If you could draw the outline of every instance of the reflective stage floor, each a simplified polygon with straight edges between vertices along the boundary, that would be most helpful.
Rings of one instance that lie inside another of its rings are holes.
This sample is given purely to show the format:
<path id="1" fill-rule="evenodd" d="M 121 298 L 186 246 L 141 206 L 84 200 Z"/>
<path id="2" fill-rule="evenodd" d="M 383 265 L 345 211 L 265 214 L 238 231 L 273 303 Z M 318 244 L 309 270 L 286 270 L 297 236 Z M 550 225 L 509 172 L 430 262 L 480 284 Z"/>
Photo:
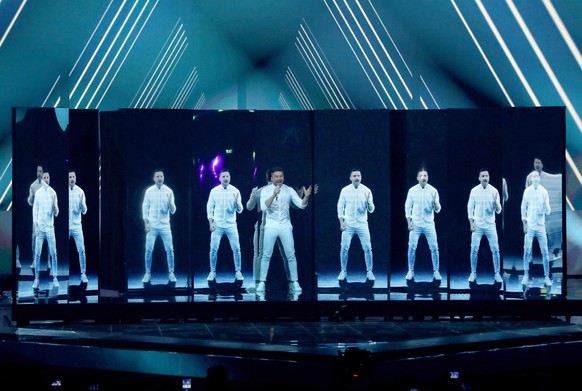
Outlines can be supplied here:
<path id="1" fill-rule="evenodd" d="M 16 384 L 16 390 L 184 390 L 189 389 L 276 390 L 378 389 L 387 390 L 516 389 L 543 390 L 564 389 L 571 381 L 577 381 L 582 362 L 582 317 L 542 316 L 465 317 L 365 318 L 333 317 L 316 320 L 243 321 L 217 318 L 207 321 L 144 319 L 132 322 L 64 321 L 35 321 L 25 325 L 18 325 L 10 319 L 10 307 L 3 306 L 3 320 L 0 330 L 0 379 L 3 384 Z"/>

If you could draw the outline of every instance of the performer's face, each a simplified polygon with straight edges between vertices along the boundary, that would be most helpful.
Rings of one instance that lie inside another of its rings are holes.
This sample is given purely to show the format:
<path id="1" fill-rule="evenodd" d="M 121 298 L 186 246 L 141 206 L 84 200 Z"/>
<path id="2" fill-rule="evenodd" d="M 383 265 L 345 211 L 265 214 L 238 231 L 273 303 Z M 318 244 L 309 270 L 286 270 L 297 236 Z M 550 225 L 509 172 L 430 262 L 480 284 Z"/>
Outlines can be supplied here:
<path id="1" fill-rule="evenodd" d="M 50 183 L 50 176 L 48 172 L 46 172 L 42 174 L 42 179 L 48 186 Z"/>
<path id="2" fill-rule="evenodd" d="M 162 171 L 158 171 L 156 172 L 155 172 L 153 180 L 158 187 L 160 187 L 163 185 L 164 181 L 164 174 Z"/>
<path id="3" fill-rule="evenodd" d="M 428 172 L 423 170 L 418 172 L 417 177 L 418 183 L 423 187 L 427 184 L 428 180 Z"/>
<path id="4" fill-rule="evenodd" d="M 541 160 L 542 159 L 534 159 L 534 169 L 539 172 L 541 172 L 543 168 L 543 164 Z"/>
<path id="5" fill-rule="evenodd" d="M 358 186 L 361 182 L 362 177 L 361 176 L 361 172 L 359 171 L 353 171 L 350 175 L 350 180 L 355 187 L 359 187 Z"/>
<path id="6" fill-rule="evenodd" d="M 220 175 L 220 181 L 222 185 L 222 186 L 226 188 L 229 185 L 230 181 L 230 173 L 228 172 L 222 172 Z"/>
<path id="7" fill-rule="evenodd" d="M 37 166 L 37 179 L 41 180 L 43 175 L 43 167 L 41 166 Z"/>
<path id="8" fill-rule="evenodd" d="M 68 177 L 69 181 L 69 185 L 71 189 L 75 186 L 76 182 L 76 173 L 74 172 L 69 172 Z"/>
<path id="9" fill-rule="evenodd" d="M 482 186 L 485 188 L 489 182 L 489 175 L 488 171 L 481 171 L 479 175 L 479 180 Z"/>
<path id="10" fill-rule="evenodd" d="M 284 183 L 284 175 L 283 171 L 276 171 L 272 173 L 271 178 L 271 182 L 276 185 L 280 185 Z"/>

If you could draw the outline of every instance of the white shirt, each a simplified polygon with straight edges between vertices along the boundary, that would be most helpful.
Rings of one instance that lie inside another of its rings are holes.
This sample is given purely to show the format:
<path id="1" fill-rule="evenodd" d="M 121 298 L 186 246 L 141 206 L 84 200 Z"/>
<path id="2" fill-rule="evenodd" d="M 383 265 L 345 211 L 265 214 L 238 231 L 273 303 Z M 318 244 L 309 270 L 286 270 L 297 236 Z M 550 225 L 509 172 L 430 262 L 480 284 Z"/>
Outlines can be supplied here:
<path id="1" fill-rule="evenodd" d="M 266 220 L 265 227 L 280 225 L 278 226 L 286 225 L 291 226 L 290 216 L 289 212 L 291 204 L 295 205 L 298 209 L 305 209 L 308 204 L 304 205 L 302 200 L 294 189 L 284 184 L 281 185 L 280 192 L 267 209 L 266 200 L 272 196 L 275 189 L 275 184 L 270 184 L 261 189 L 260 200 L 260 205 L 262 210 L 266 211 L 265 221 Z"/>
<path id="2" fill-rule="evenodd" d="M 85 195 L 83 190 L 79 186 L 75 185 L 72 189 L 69 186 L 69 229 L 73 229 L 81 227 L 82 214 L 86 214 L 87 210 Z"/>
<path id="3" fill-rule="evenodd" d="M 499 193 L 497 189 L 488 183 L 484 189 L 480 183 L 471 190 L 467 206 L 468 218 L 473 219 L 476 226 L 483 228 L 493 226 L 495 225 L 495 214 L 501 213 L 502 207 L 500 201 Z"/>
<path id="4" fill-rule="evenodd" d="M 58 201 L 56 193 L 50 186 L 45 183 L 43 183 L 42 187 L 36 191 L 33 207 L 33 222 L 41 232 L 47 232 L 54 229 L 54 217 L 58 216 L 59 211 L 58 206 Z"/>
<path id="5" fill-rule="evenodd" d="M 538 185 L 536 190 L 533 184 L 524 190 L 521 206 L 521 215 L 522 221 L 526 220 L 529 229 L 537 230 L 538 229 L 545 228 L 545 216 L 550 214 L 551 210 L 550 208 L 548 192 L 542 185 Z"/>
<path id="6" fill-rule="evenodd" d="M 222 185 L 215 186 L 210 192 L 206 207 L 208 220 L 213 219 L 215 226 L 222 228 L 227 228 L 236 224 L 236 213 L 242 213 L 243 208 L 240 191 L 235 187 L 229 184 L 225 189 Z"/>
<path id="7" fill-rule="evenodd" d="M 423 188 L 418 184 L 409 189 L 405 203 L 405 215 L 407 219 L 411 218 L 414 225 L 418 227 L 426 227 L 434 223 L 434 212 L 439 213 L 441 209 L 439 195 L 437 189 L 428 184 Z M 433 198 L 434 200 L 434 209 L 433 206 Z"/>
<path id="8" fill-rule="evenodd" d="M 144 198 L 142 205 L 142 216 L 143 220 L 148 220 L 151 227 L 157 229 L 165 228 L 170 225 L 170 214 L 174 214 L 176 211 L 173 192 L 168 186 L 162 185 L 159 189 L 157 185 L 153 185 L 147 189 Z"/>
<path id="9" fill-rule="evenodd" d="M 357 189 L 352 183 L 341 190 L 337 205 L 338 218 L 344 218 L 346 225 L 353 227 L 359 227 L 367 224 L 368 216 L 368 212 L 371 213 L 375 210 L 375 206 L 373 202 L 373 197 L 370 189 L 360 183 Z"/>

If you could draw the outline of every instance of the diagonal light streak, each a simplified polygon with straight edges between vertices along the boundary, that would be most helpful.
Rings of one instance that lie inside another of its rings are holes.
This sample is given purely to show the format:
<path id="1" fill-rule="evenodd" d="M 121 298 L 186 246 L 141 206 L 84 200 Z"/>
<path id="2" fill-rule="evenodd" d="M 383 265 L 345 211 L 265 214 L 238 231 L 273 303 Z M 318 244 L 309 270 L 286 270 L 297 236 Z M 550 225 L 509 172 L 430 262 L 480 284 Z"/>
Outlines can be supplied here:
<path id="1" fill-rule="evenodd" d="M 316 46 L 305 29 L 303 25 L 300 26 L 305 32 L 305 34 L 308 39 L 311 46 L 316 54 L 319 61 L 329 78 L 333 84 L 333 86 L 330 86 L 334 92 L 337 100 L 340 101 L 340 105 L 343 108 L 349 108 L 347 102 L 343 96 L 342 97 L 341 91 L 334 79 L 333 76 L 327 67 L 325 61 L 321 57 L 317 49 L 319 45 Z M 341 104 L 342 100 L 344 104 Z"/>
<path id="2" fill-rule="evenodd" d="M 452 4 L 460 18 L 463 24 L 467 30 L 471 38 L 475 44 L 478 50 L 496 81 L 505 96 L 511 107 L 515 106 L 513 102 L 509 96 L 506 90 L 490 62 L 489 61 L 482 48 L 472 31 L 465 19 L 460 10 L 456 5 L 455 0 L 451 0 Z"/>
<path id="3" fill-rule="evenodd" d="M 338 98 L 333 87 L 329 81 L 325 73 L 317 60 L 318 60 L 311 50 L 312 45 L 308 44 L 312 42 L 307 42 L 307 34 L 303 34 L 299 31 L 299 36 L 303 41 L 306 49 L 316 65 L 318 71 L 322 78 L 322 82 L 326 86 L 326 90 L 330 94 L 330 98 L 336 98 L 331 100 L 333 100 L 336 108 L 341 107 L 341 103 Z M 303 26 L 300 27 L 303 29 Z"/>
<path id="4" fill-rule="evenodd" d="M 5 190 L 0 198 L 0 205 L 4 200 L 12 187 L 12 181 L 11 179 Z"/>
<path id="5" fill-rule="evenodd" d="M 199 79 L 199 76 L 196 72 L 196 74 L 189 83 L 186 87 L 186 88 L 182 96 L 178 102 L 178 106 L 176 107 L 183 108 L 187 99 L 191 96 L 192 92 L 197 84 Z"/>
<path id="6" fill-rule="evenodd" d="M 515 6 L 511 0 L 505 0 L 521 28 L 523 32 L 539 60 L 556 90 L 576 123 L 580 131 L 582 132 L 582 122 L 579 116 L 553 71 L 526 24 Z"/>
<path id="7" fill-rule="evenodd" d="M 329 105 L 329 106 L 333 108 L 337 108 L 334 102 L 331 101 L 329 94 L 326 86 L 322 84 L 321 78 L 319 74 L 316 70 L 314 65 L 311 59 L 307 54 L 303 46 L 300 41 L 299 43 L 296 43 L 296 46 L 300 52 L 304 60 L 308 66 L 308 68 L 312 74 Z M 295 38 L 299 41 L 299 37 Z"/>
<path id="8" fill-rule="evenodd" d="M 13 159 L 12 157 L 11 157 L 3 171 L 1 175 L 0 176 L 0 182 L 8 170 L 12 163 Z"/>
<path id="9" fill-rule="evenodd" d="M 382 97 L 371 78 L 356 51 L 347 36 L 344 30 L 332 10 L 328 5 L 326 0 L 324 2 L 330 13 L 346 42 L 350 48 L 361 68 L 373 89 L 382 104 L 383 108 L 388 108 Z"/>
<path id="10" fill-rule="evenodd" d="M 343 13 L 337 4 L 335 0 L 333 0 L 337 10 L 342 19 L 344 23 L 347 27 L 350 32 L 360 51 L 364 57 L 368 65 L 382 88 L 382 89 L 391 102 L 394 109 L 397 109 L 396 105 L 392 99 L 390 94 L 389 94 L 372 64 L 369 58 L 365 52 L 356 35 L 345 17 Z"/>
<path id="11" fill-rule="evenodd" d="M 500 33 L 483 4 L 481 0 L 475 0 L 477 5 L 490 28 L 505 54 L 526 90 L 528 94 L 532 100 L 535 106 L 540 106 L 540 103 L 527 80 L 526 79 L 515 59 L 508 48 L 503 38 Z"/>
<path id="12" fill-rule="evenodd" d="M 113 0 L 111 0 L 105 11 L 103 13 L 98 23 L 97 24 L 88 40 L 74 64 L 69 73 L 69 77 L 71 77 L 76 67 L 80 61 L 83 56 L 89 45 L 99 28 L 110 8 L 113 3 Z"/>
<path id="13" fill-rule="evenodd" d="M 106 30 L 93 53 L 90 58 L 70 93 L 69 94 L 69 100 L 71 100 L 73 96 L 91 65 L 101 47 L 109 34 L 121 12 L 127 0 L 124 1 L 119 8 Z"/>
<path id="14" fill-rule="evenodd" d="M 174 98 L 173 102 L 169 107 L 173 109 L 179 107 L 183 102 L 183 96 L 187 96 L 191 90 L 189 89 L 191 85 L 195 85 L 198 79 L 198 75 L 196 66 L 191 71 L 186 80 L 183 84 Z"/>
<path id="15" fill-rule="evenodd" d="M 313 109 L 314 107 L 305 89 L 301 84 L 292 69 L 289 66 L 286 75 L 286 79 L 290 87 L 301 104 L 303 102 L 302 106 L 306 109 Z"/>
<path id="16" fill-rule="evenodd" d="M 574 41 L 565 26 L 557 12 L 549 0 L 542 0 L 543 3 L 557 27 L 568 47 L 572 53 L 578 64 L 582 70 L 582 57 Z"/>
<path id="17" fill-rule="evenodd" d="M 571 171 L 575 176 L 582 185 L 582 175 L 578 168 L 577 169 L 576 163 L 567 150 L 566 151 L 566 159 L 571 168 Z"/>
<path id="18" fill-rule="evenodd" d="M 203 93 L 202 93 L 199 99 L 196 104 L 195 103 L 194 109 L 200 109 L 203 107 L 204 107 L 206 100 L 205 94 Z"/>
<path id="19" fill-rule="evenodd" d="M 128 22 L 132 15 L 138 3 L 136 1 L 133 6 L 128 13 L 114 37 L 112 41 L 109 45 L 105 53 L 102 57 L 96 69 L 93 73 L 90 79 L 78 100 L 75 108 L 79 107 L 86 94 L 98 75 L 102 67 L 109 56 L 121 34 L 125 26 Z"/>
<path id="20" fill-rule="evenodd" d="M 152 107 L 154 98 L 155 98 L 162 87 L 170 70 L 178 57 L 179 53 L 177 55 L 175 50 L 182 51 L 185 44 L 187 47 L 187 37 L 185 36 L 185 32 L 183 32 L 181 37 L 172 50 L 169 55 L 166 59 L 165 63 L 159 75 L 158 76 L 156 85 L 151 90 L 152 93 L 147 103 L 146 102 L 146 107 Z"/>
<path id="21" fill-rule="evenodd" d="M 301 87 L 298 83 L 293 74 L 289 70 L 285 77 L 285 79 L 289 87 L 293 93 L 297 100 L 300 105 L 305 110 L 309 109 L 310 107 L 309 103 L 305 94 Z"/>
<path id="22" fill-rule="evenodd" d="M 23 0 L 23 1 L 12 19 L 7 28 L 4 34 L 0 40 L 0 46 L 1 48 L 3 44 L 6 39 L 24 7 L 27 2 L 27 0 Z"/>
<path id="23" fill-rule="evenodd" d="M 156 85 L 160 75 L 168 61 L 167 57 L 169 52 L 175 47 L 174 45 L 176 40 L 180 41 L 181 38 L 178 38 L 178 34 L 180 34 L 180 37 L 184 35 L 184 32 L 180 30 L 182 30 L 183 25 L 181 25 L 170 42 L 167 46 L 156 67 L 153 73 L 145 87 L 142 93 L 142 97 L 144 98 L 140 106 L 141 109 L 144 106 L 145 102 L 149 97 L 153 87 Z M 144 93 L 146 97 L 143 97 Z M 136 105 L 140 103 L 138 101 Z"/>
<path id="24" fill-rule="evenodd" d="M 127 58 L 131 52 L 137 40 L 141 35 L 142 32 L 158 4 L 159 0 L 156 1 L 156 2 L 150 11 L 147 17 L 143 23 L 139 31 L 136 35 L 130 47 L 126 53 L 124 57 L 120 63 L 115 73 L 110 80 L 109 83 L 96 106 L 98 108 L 109 90 L 109 89 L 116 78 Z M 131 103 L 129 106 L 131 107 Z"/>
<path id="25" fill-rule="evenodd" d="M 290 106 L 287 101 L 285 97 L 282 92 L 280 92 L 278 98 L 278 100 L 281 106 L 284 110 L 290 110 Z"/>
<path id="26" fill-rule="evenodd" d="M 315 34 L 311 30 L 304 18 L 303 20 L 303 24 L 305 28 L 309 35 L 314 38 L 314 43 L 318 49 L 318 53 L 323 57 L 322 60 L 326 64 L 328 64 L 331 70 L 331 76 L 338 89 L 341 93 L 342 98 L 346 101 L 347 99 L 346 105 L 350 108 L 356 107 L 350 97 L 345 88 L 341 82 L 341 80 L 336 73 L 320 44 L 315 38 Z"/>
<path id="27" fill-rule="evenodd" d="M 155 98 L 151 104 L 152 108 L 156 104 L 159 97 L 167 84 L 177 65 L 179 63 L 189 44 L 184 41 L 181 48 L 179 49 L 179 53 L 174 57 L 164 76 L 163 82 L 156 91 Z"/>
<path id="28" fill-rule="evenodd" d="M 419 96 L 420 103 L 421 103 L 424 108 L 425 109 L 427 110 L 428 108 L 422 96 Z"/>
<path id="29" fill-rule="evenodd" d="M 59 75 L 54 83 L 42 104 L 41 107 L 45 107 L 45 105 L 47 102 L 47 101 L 58 84 L 59 81 L 61 76 Z"/>
<path id="30" fill-rule="evenodd" d="M 398 54 L 401 60 L 408 71 L 410 76 L 414 76 L 403 57 L 396 44 L 392 38 L 386 27 L 383 22 L 372 3 L 371 0 L 368 0 L 369 4 L 377 18 L 379 22 L 382 26 L 386 34 L 389 38 L 394 48 Z"/>
<path id="31" fill-rule="evenodd" d="M 440 109 L 440 107 L 437 102 L 428 86 L 427 85 L 422 75 L 419 75 L 420 79 L 425 87 L 425 88 L 438 109 Z"/>
<path id="32" fill-rule="evenodd" d="M 368 45 L 385 74 L 394 90 L 398 96 L 405 109 L 408 108 L 389 74 L 385 68 L 383 63 L 380 59 L 376 51 L 365 33 L 358 20 L 348 5 L 346 0 L 344 2 L 350 11 L 350 12 L 360 31 L 365 38 Z M 369 27 L 373 33 L 376 39 L 382 48 L 392 67 L 398 76 L 401 82 L 405 88 L 410 98 L 412 98 L 412 95 L 408 87 L 404 81 L 401 75 L 388 52 L 386 50 L 381 40 L 376 32 L 367 15 L 363 9 L 358 1 L 355 1 L 361 12 Z"/>
<path id="33" fill-rule="evenodd" d="M 90 99 L 85 108 L 88 109 L 99 91 L 117 60 L 120 54 L 123 50 L 127 42 L 131 36 L 136 26 L 144 13 L 149 2 L 148 0 L 138 15 L 135 19 L 132 25 L 127 33 L 123 41 L 119 47 L 114 57 L 106 70 L 104 75 L 98 85 L 95 89 L 93 94 Z"/>

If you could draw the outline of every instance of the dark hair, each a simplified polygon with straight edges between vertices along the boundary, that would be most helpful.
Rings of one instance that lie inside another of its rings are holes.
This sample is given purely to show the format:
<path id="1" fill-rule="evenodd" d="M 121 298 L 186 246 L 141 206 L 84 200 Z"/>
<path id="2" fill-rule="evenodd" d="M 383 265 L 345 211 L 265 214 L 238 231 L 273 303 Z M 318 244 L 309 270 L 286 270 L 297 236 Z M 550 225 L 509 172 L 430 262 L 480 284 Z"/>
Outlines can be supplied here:
<path id="1" fill-rule="evenodd" d="M 356 171 L 362 172 L 361 171 L 361 169 L 357 167 L 355 167 L 351 169 L 350 174 Z"/>
<path id="2" fill-rule="evenodd" d="M 230 172 L 228 168 L 225 168 L 221 169 L 220 173 L 222 173 L 226 172 L 230 173 Z"/>
<path id="3" fill-rule="evenodd" d="M 266 170 L 265 179 L 266 177 L 266 182 L 269 182 L 271 177 L 272 171 L 270 168 Z"/>
<path id="4" fill-rule="evenodd" d="M 270 176 L 272 176 L 274 172 L 279 171 L 284 172 L 283 168 L 279 166 L 277 166 L 270 169 Z"/>
<path id="5" fill-rule="evenodd" d="M 489 169 L 486 167 L 481 167 L 479 170 L 478 174 L 479 174 L 480 176 L 481 172 L 485 171 L 489 172 Z"/>
<path id="6" fill-rule="evenodd" d="M 164 173 L 164 170 L 162 168 L 158 167 L 156 169 L 155 167 L 152 173 L 152 177 L 153 175 L 154 177 L 156 172 L 160 172 Z"/>
<path id="7" fill-rule="evenodd" d="M 76 174 L 76 170 L 73 168 L 69 168 L 68 171 L 68 173 L 71 173 L 72 172 Z"/>

